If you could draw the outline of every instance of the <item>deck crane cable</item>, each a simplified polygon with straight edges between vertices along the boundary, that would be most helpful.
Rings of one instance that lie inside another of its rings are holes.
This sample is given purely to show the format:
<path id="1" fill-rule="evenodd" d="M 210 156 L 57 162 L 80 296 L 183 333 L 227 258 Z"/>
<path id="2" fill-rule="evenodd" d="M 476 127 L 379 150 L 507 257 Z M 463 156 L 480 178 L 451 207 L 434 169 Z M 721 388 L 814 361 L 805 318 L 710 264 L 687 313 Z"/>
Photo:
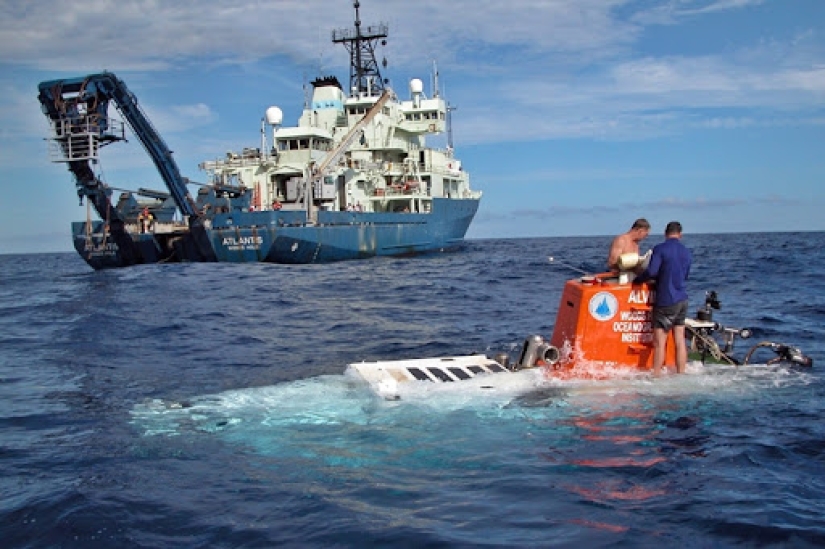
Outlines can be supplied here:
<path id="1" fill-rule="evenodd" d="M 61 91 L 62 87 L 60 83 L 54 85 L 52 89 L 52 94 L 54 98 L 54 104 L 56 109 L 58 113 L 62 114 L 66 113 L 65 103 L 62 97 Z"/>
<path id="2" fill-rule="evenodd" d="M 103 228 L 103 236 L 102 245 L 104 249 L 106 248 L 109 231 L 111 210 L 112 209 L 112 205 L 110 201 L 107 202 L 105 224 Z"/>
<path id="3" fill-rule="evenodd" d="M 86 235 L 86 249 L 91 251 L 91 210 L 91 204 L 89 198 L 85 196 L 87 214 L 86 217 L 85 231 Z"/>
<path id="4" fill-rule="evenodd" d="M 102 245 L 105 249 L 107 242 L 109 231 L 112 207 L 111 198 L 107 196 L 106 205 L 106 209 L 105 224 L 103 228 L 103 236 Z M 105 177 L 101 160 L 98 159 L 97 164 L 97 169 L 98 173 L 95 177 L 98 185 L 100 187 L 108 188 L 104 181 Z"/>

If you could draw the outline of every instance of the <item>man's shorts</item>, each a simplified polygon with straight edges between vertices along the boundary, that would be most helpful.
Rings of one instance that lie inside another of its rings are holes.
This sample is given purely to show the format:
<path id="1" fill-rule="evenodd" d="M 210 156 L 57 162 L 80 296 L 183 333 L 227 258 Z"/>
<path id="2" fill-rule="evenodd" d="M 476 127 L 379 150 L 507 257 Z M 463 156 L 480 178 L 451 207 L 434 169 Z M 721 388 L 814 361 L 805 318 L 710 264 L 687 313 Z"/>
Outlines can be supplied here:
<path id="1" fill-rule="evenodd" d="M 661 307 L 654 306 L 653 311 L 653 327 L 662 329 L 668 331 L 674 326 L 684 325 L 687 313 L 688 301 L 685 300 L 673 305 Z"/>

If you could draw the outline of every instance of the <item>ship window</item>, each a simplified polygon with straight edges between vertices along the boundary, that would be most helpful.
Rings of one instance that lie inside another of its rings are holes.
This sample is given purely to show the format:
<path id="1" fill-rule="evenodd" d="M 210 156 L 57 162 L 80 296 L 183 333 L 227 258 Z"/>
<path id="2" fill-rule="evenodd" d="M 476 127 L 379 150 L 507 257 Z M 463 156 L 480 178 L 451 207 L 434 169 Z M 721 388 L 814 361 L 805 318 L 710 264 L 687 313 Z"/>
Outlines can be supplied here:
<path id="1" fill-rule="evenodd" d="M 309 147 L 309 140 L 307 139 L 303 139 L 299 140 L 299 148 L 303 150 L 308 149 Z"/>
<path id="2" fill-rule="evenodd" d="M 486 365 L 488 369 L 489 369 L 494 372 L 501 372 L 505 371 L 503 367 L 497 363 L 487 363 Z"/>
<path id="3" fill-rule="evenodd" d="M 456 367 L 451 367 L 447 369 L 460 380 L 465 380 L 470 378 L 471 376 L 465 372 L 465 371 L 460 368 Z"/>
<path id="4" fill-rule="evenodd" d="M 470 371 L 474 374 L 484 373 L 485 371 L 484 369 L 479 366 L 478 366 L 472 365 L 474 366 L 469 366 L 468 369 Z"/>
<path id="5" fill-rule="evenodd" d="M 453 379 L 445 372 L 439 368 L 432 367 L 427 370 L 431 373 L 437 378 L 443 382 L 453 382 Z"/>
<path id="6" fill-rule="evenodd" d="M 417 380 L 422 381 L 432 381 L 423 371 L 418 368 L 410 367 L 407 371 L 414 376 Z"/>

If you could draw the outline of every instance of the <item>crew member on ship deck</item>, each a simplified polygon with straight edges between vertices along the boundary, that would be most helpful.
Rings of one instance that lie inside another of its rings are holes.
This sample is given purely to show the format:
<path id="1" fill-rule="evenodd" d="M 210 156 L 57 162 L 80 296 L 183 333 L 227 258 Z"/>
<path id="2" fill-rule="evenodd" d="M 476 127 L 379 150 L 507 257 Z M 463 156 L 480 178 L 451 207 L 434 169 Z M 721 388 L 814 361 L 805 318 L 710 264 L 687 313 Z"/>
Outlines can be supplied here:
<path id="1" fill-rule="evenodd" d="M 618 262 L 620 256 L 627 253 L 632 253 L 639 254 L 639 243 L 646 238 L 650 231 L 650 224 L 645 218 L 640 218 L 635 220 L 631 228 L 625 233 L 619 235 L 614 238 L 610 249 L 607 262 L 608 268 L 612 271 L 619 271 Z"/>

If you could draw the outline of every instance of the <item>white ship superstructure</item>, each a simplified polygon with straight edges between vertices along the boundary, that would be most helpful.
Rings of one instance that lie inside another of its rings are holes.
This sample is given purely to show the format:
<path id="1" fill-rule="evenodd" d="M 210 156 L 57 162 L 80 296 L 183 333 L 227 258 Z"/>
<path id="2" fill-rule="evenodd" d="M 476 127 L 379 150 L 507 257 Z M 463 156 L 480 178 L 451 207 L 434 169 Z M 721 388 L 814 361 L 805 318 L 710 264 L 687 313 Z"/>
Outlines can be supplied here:
<path id="1" fill-rule="evenodd" d="M 390 98 L 372 113 L 381 96 L 367 91 L 346 95 L 335 76 L 314 80 L 311 101 L 305 106 L 296 127 L 281 126 L 281 109 L 274 107 L 267 109 L 262 126 L 262 142 L 260 147 L 227 154 L 225 158 L 202 163 L 201 168 L 211 174 L 213 183 L 254 189 L 252 209 L 306 209 L 307 185 L 314 169 L 331 156 L 340 153 L 336 163 L 327 167 L 313 193 L 315 208 L 330 211 L 396 212 L 403 211 L 425 213 L 430 211 L 432 197 L 479 200 L 481 193 L 470 190 L 469 176 L 450 148 L 431 148 L 426 146 L 425 135 L 444 133 L 447 129 L 448 104 L 436 91 L 431 98 L 424 94 L 422 81 L 414 79 L 409 83 L 409 99 L 400 100 L 387 88 Z M 358 123 L 370 116 L 345 152 L 338 149 Z"/>

